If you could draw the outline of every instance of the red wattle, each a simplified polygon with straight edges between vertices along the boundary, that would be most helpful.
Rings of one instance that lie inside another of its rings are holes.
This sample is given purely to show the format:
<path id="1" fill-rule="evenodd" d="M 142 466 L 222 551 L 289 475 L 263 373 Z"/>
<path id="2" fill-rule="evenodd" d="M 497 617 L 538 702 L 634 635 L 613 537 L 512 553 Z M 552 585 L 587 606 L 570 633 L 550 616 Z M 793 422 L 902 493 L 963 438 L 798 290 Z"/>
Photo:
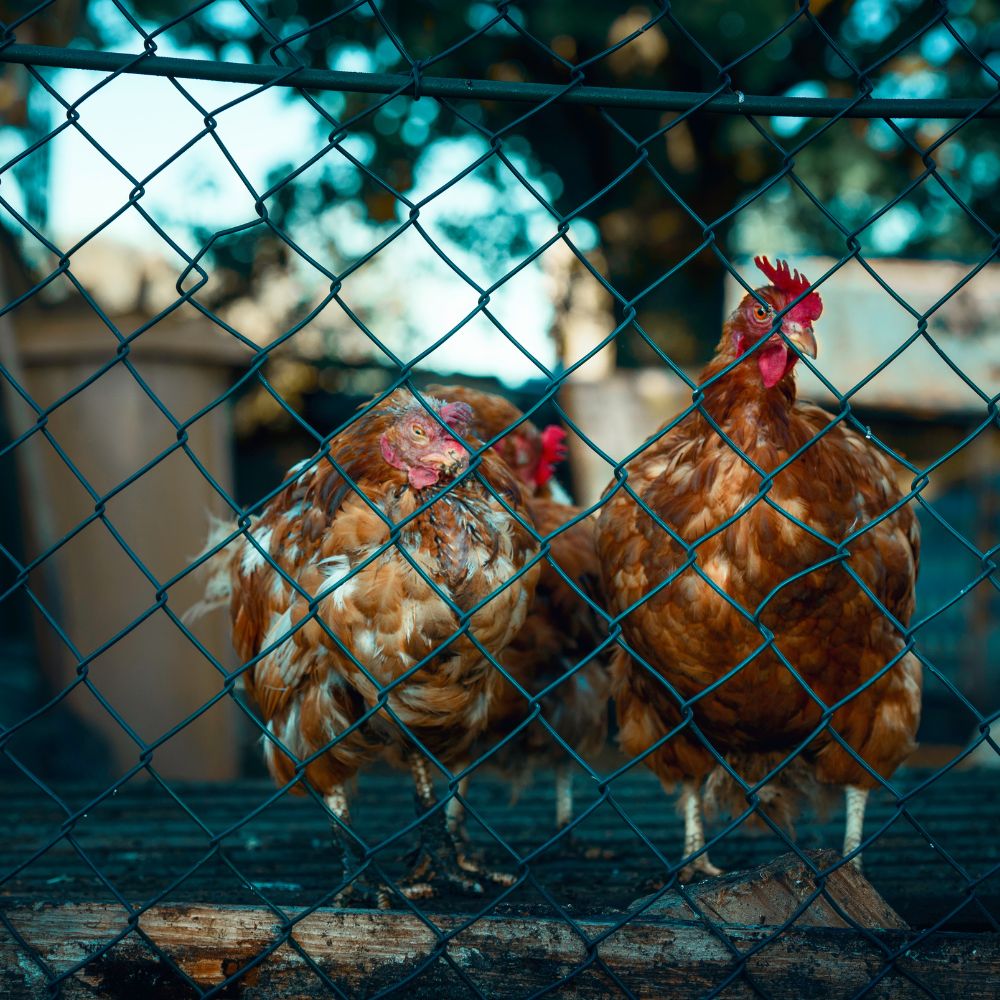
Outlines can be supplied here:
<path id="1" fill-rule="evenodd" d="M 789 368 L 789 353 L 783 341 L 766 345 L 758 351 L 758 364 L 765 387 L 770 389 L 779 382 Z"/>
<path id="2" fill-rule="evenodd" d="M 423 489 L 435 484 L 440 476 L 436 470 L 421 466 L 413 466 L 408 468 L 408 479 L 411 486 L 415 489 Z"/>

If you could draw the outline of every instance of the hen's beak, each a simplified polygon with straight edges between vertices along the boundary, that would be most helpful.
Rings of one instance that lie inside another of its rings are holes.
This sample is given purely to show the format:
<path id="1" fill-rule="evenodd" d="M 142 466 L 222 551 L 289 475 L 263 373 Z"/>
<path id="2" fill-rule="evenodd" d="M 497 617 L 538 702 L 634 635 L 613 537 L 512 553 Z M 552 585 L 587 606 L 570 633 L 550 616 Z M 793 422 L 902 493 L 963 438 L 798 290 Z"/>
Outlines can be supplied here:
<path id="1" fill-rule="evenodd" d="M 782 330 L 789 341 L 804 355 L 814 360 L 817 356 L 817 344 L 810 324 L 805 325 L 787 320 L 782 323 Z"/>
<path id="2" fill-rule="evenodd" d="M 457 444 L 453 446 L 447 446 L 440 451 L 426 454 L 421 457 L 422 463 L 428 466 L 440 468 L 445 475 L 455 475 L 462 471 L 468 463 L 468 453 Z"/>

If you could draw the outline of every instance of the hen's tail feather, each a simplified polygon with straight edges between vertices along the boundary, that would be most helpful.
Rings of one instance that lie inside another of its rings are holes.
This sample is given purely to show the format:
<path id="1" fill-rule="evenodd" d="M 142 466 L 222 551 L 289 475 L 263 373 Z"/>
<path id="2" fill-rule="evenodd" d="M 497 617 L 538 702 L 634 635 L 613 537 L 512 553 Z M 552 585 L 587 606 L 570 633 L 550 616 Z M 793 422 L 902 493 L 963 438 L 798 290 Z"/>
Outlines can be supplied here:
<path id="1" fill-rule="evenodd" d="M 191 625 L 212 611 L 229 607 L 232 593 L 232 570 L 235 561 L 244 550 L 240 539 L 236 538 L 201 565 L 197 572 L 205 581 L 204 596 L 182 614 L 181 619 L 185 625 Z M 200 559 L 232 535 L 236 529 L 233 523 L 209 513 L 209 529 L 206 544 L 192 561 Z"/>
<path id="2" fill-rule="evenodd" d="M 760 813 L 766 813 L 767 817 L 794 838 L 796 817 L 806 808 L 821 809 L 825 806 L 825 789 L 816 781 L 813 766 L 797 757 L 784 765 L 776 775 L 756 792 L 760 804 L 744 823 L 746 831 L 765 832 L 770 829 Z M 713 817 L 718 815 L 739 816 L 749 807 L 747 791 L 724 768 L 718 765 L 708 776 L 703 791 L 703 801 L 706 813 Z M 769 754 L 729 754 L 726 758 L 728 765 L 751 788 L 762 780 L 787 758 L 787 753 L 776 752 Z"/>

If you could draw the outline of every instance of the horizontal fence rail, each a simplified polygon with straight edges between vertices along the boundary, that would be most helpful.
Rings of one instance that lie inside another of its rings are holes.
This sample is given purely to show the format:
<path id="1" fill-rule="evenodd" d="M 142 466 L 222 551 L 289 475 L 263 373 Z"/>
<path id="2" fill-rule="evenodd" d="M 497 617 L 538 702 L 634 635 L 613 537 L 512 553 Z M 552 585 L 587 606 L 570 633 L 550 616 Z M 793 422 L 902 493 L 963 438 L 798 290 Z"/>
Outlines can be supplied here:
<path id="1" fill-rule="evenodd" d="M 161 56 L 151 52 L 130 54 L 12 43 L 0 48 L 0 62 L 38 66 L 185 79 L 386 95 L 410 93 L 434 98 L 483 100 L 537 103 L 558 99 L 560 103 L 595 107 L 686 112 L 695 109 L 722 114 L 780 116 L 798 118 L 839 118 L 878 119 L 1000 117 L 1000 97 L 996 95 L 982 100 L 963 98 L 877 98 L 862 94 L 852 99 L 653 90 L 633 88 L 588 86 L 573 80 L 564 85 L 478 79 L 451 79 L 415 73 L 405 74 L 349 72 L 290 66 L 243 65 L 218 61 Z"/>

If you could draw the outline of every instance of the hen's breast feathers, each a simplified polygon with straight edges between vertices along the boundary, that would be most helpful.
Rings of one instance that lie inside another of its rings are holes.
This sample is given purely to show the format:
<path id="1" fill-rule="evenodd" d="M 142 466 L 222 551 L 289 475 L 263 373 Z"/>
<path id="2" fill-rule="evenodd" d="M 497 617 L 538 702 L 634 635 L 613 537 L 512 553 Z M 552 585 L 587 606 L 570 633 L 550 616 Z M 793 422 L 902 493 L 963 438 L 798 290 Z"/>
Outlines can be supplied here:
<path id="1" fill-rule="evenodd" d="M 266 557 L 249 541 L 234 563 L 233 603 L 234 641 L 244 661 L 260 656 L 246 683 L 267 719 L 294 711 L 293 699 L 308 697 L 308 689 L 350 686 L 371 706 L 383 686 L 447 643 L 434 662 L 394 689 L 389 701 L 418 729 L 439 717 L 441 726 L 461 724 L 456 717 L 477 699 L 492 670 L 472 641 L 458 633 L 463 613 L 486 601 L 471 617 L 470 630 L 483 647 L 498 653 L 522 625 L 538 571 L 534 567 L 513 585 L 502 589 L 533 557 L 538 548 L 529 532 L 473 476 L 454 486 L 404 526 L 393 543 L 391 527 L 412 516 L 434 491 L 413 492 L 399 475 L 354 473 L 356 492 L 325 458 L 302 473 L 270 503 L 251 532 Z M 499 463 L 485 456 L 481 471 L 517 513 L 526 513 L 518 488 Z M 430 686 L 437 696 L 419 689 Z"/>
<path id="2" fill-rule="evenodd" d="M 696 694 L 748 658 L 747 666 L 697 707 L 710 731 L 713 718 L 733 740 L 757 741 L 769 732 L 780 742 L 783 725 L 805 736 L 819 710 L 776 655 L 762 648 L 764 637 L 750 618 L 755 615 L 774 633 L 777 647 L 828 705 L 845 697 L 902 651 L 904 639 L 877 605 L 882 604 L 905 628 L 912 613 L 919 537 L 915 516 L 908 505 L 879 520 L 902 499 L 888 463 L 865 439 L 840 425 L 830 428 L 776 476 L 766 495 L 780 511 L 759 499 L 762 477 L 695 413 L 631 463 L 627 482 L 644 503 L 686 543 L 678 544 L 622 489 L 608 500 L 597 538 L 611 609 L 616 614 L 651 594 L 622 621 L 628 641 L 651 664 L 665 672 L 686 698 Z M 797 405 L 790 413 L 783 440 L 746 441 L 748 454 L 767 474 L 829 424 L 830 416 L 816 407 Z M 699 569 L 728 596 L 721 596 L 691 568 L 683 568 L 693 551 Z M 874 603 L 840 562 L 845 561 L 877 598 Z M 846 539 L 847 559 L 825 563 Z M 668 574 L 680 571 L 670 585 L 652 594 Z M 709 538 L 704 537 L 737 514 L 731 524 Z M 772 692 L 767 700 L 753 695 L 764 687 Z"/>
<path id="3" fill-rule="evenodd" d="M 695 413 L 629 465 L 629 488 L 688 545 L 697 544 L 698 564 L 712 576 L 709 565 L 740 561 L 720 584 L 734 597 L 761 598 L 790 575 L 826 559 L 848 538 L 851 563 L 896 617 L 907 620 L 912 609 L 912 583 L 919 552 L 919 531 L 911 508 L 905 505 L 881 522 L 873 524 L 902 499 L 888 461 L 856 433 L 838 425 L 816 439 L 798 458 L 776 475 L 769 489 L 763 488 L 762 477 Z M 689 556 L 686 546 L 677 543 L 622 489 L 609 501 L 622 525 L 618 531 L 609 513 L 598 536 L 603 562 L 622 562 L 621 582 L 633 590 L 642 574 L 646 588 L 651 589 Z M 793 410 L 784 442 L 767 441 L 746 450 L 749 458 L 769 473 L 825 428 L 832 418 L 820 408 L 800 404 Z M 702 542 L 703 537 L 734 516 L 735 520 L 715 537 Z"/>

